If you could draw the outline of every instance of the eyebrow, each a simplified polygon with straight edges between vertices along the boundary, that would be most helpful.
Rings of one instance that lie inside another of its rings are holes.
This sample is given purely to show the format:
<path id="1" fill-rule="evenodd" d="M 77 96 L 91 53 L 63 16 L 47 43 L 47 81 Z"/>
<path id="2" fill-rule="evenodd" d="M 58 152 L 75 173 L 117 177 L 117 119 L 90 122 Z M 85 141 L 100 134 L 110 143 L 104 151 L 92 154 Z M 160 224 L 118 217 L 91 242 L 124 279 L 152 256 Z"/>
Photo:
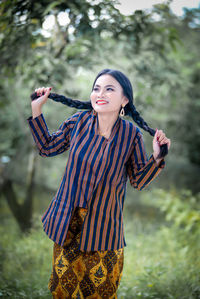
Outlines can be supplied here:
<path id="1" fill-rule="evenodd" d="M 113 85 L 107 85 L 104 87 L 116 87 Z M 96 84 L 95 85 L 96 87 L 100 87 L 100 85 Z"/>

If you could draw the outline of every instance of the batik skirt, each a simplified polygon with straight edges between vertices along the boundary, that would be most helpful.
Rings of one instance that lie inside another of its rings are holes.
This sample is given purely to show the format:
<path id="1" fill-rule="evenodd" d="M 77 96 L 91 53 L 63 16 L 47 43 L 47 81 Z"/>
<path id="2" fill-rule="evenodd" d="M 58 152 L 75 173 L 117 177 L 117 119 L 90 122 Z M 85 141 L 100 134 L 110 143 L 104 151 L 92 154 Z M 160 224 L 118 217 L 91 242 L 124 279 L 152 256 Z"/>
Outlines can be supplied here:
<path id="1" fill-rule="evenodd" d="M 98 298 L 117 298 L 117 291 L 122 275 L 124 256 L 124 252 L 123 248 L 117 250 L 97 251 L 83 252 L 78 249 L 80 242 L 81 229 L 87 209 L 83 208 L 76 208 L 70 223 L 66 239 L 63 246 L 54 243 L 53 252 L 53 267 L 50 279 L 48 285 L 48 287 L 51 292 L 54 299 L 79 298 L 97 299 Z"/>

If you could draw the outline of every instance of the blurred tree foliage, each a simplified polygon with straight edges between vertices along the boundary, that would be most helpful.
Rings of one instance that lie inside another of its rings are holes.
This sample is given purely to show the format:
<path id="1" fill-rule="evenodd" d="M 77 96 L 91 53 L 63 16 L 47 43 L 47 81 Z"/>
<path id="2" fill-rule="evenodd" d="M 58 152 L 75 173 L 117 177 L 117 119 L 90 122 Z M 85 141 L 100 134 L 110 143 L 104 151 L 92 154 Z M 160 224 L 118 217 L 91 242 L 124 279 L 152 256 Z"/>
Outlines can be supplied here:
<path id="1" fill-rule="evenodd" d="M 34 157 L 35 148 L 26 121 L 27 115 L 30 115 L 30 104 L 27 100 L 34 89 L 38 86 L 52 86 L 61 93 L 74 97 L 81 97 L 82 92 L 79 87 L 84 86 L 85 94 L 89 94 L 89 87 L 96 71 L 108 66 L 123 70 L 134 83 L 134 95 L 137 108 L 152 127 L 163 128 L 172 139 L 175 159 L 180 156 L 199 167 L 199 112 L 200 102 L 198 89 L 199 77 L 199 62 L 198 58 L 199 34 L 199 9 L 186 10 L 183 18 L 179 18 L 170 11 L 168 4 L 155 5 L 152 11 L 148 12 L 139 10 L 129 16 L 122 15 L 116 7 L 116 1 L 87 0 L 71 1 L 36 1 L 6 0 L 0 2 L 0 106 L 1 110 L 0 131 L 1 141 L 0 145 L 1 167 L 1 187 L 5 181 L 16 196 L 12 201 L 18 209 L 17 201 L 26 209 L 28 197 L 31 215 L 33 182 L 50 187 L 56 183 L 59 171 L 65 162 L 63 157 L 57 159 L 56 167 L 52 169 L 51 161 L 36 163 Z M 60 106 L 52 107 L 50 102 L 48 106 L 43 108 L 47 112 L 46 119 L 50 128 L 56 128 L 58 122 L 74 112 Z M 45 34 L 43 25 L 49 16 L 54 17 L 55 23 L 54 27 Z M 65 13 L 65 26 L 59 22 L 59 16 L 60 12 Z M 11 186 L 13 182 L 21 184 L 25 193 Z M 200 190 L 195 181 L 196 176 L 194 173 L 194 191 Z"/>
<path id="2" fill-rule="evenodd" d="M 146 14 L 142 11 L 137 11 L 133 16 L 123 16 L 115 6 L 116 1 L 98 1 L 98 4 L 94 1 L 81 0 L 77 1 L 54 1 L 50 3 L 46 0 L 42 1 L 25 1 L 17 0 L 15 1 L 2 1 L 1 6 L 1 63 L 3 68 L 0 70 L 6 73 L 10 70 L 12 75 L 16 68 L 19 64 L 19 60 L 29 60 L 31 55 L 35 53 L 34 49 L 40 47 L 45 48 L 45 52 L 49 51 L 54 58 L 60 57 L 64 57 L 66 62 L 78 65 L 87 65 L 89 60 L 88 54 L 95 53 L 96 50 L 107 35 L 111 38 L 120 39 L 129 43 L 139 52 L 141 42 L 145 36 L 151 36 L 151 48 L 156 51 L 162 51 L 167 40 L 167 38 L 172 46 L 177 39 L 175 30 L 168 30 L 163 26 L 157 27 L 151 19 L 151 15 Z M 45 38 L 42 33 L 42 24 L 49 15 L 55 15 L 55 25 L 53 35 L 49 38 Z M 65 11 L 68 15 L 69 21 L 67 25 L 61 26 L 58 20 L 58 14 Z"/>

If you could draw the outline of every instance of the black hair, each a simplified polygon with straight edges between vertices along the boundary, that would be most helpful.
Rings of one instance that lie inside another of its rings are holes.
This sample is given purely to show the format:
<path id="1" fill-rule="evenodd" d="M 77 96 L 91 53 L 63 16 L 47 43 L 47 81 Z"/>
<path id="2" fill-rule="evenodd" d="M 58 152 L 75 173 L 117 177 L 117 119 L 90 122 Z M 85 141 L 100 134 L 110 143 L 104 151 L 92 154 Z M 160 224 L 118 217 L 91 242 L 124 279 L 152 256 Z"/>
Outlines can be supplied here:
<path id="1" fill-rule="evenodd" d="M 109 69 L 105 69 L 100 72 L 97 75 L 94 81 L 92 88 L 92 90 L 96 82 L 99 77 L 106 74 L 111 76 L 117 80 L 121 86 L 123 90 L 124 95 L 128 100 L 129 101 L 124 108 L 125 115 L 127 115 L 131 116 L 134 121 L 136 122 L 139 127 L 146 131 L 152 136 L 154 136 L 156 131 L 148 126 L 148 125 L 140 115 L 138 111 L 136 109 L 133 103 L 134 98 L 133 97 L 133 91 L 132 86 L 130 81 L 125 74 L 118 70 Z M 92 106 L 91 101 L 84 101 L 74 100 L 70 98 L 64 97 L 66 96 L 56 94 L 54 93 L 50 93 L 48 97 L 53 100 L 59 102 L 60 102 L 70 107 L 73 107 L 79 109 L 84 109 L 93 110 Z M 162 158 L 168 154 L 168 151 L 167 144 L 165 144 L 160 147 L 160 152 L 158 158 Z M 31 99 L 33 100 L 39 97 L 37 96 L 36 92 L 31 95 Z"/>

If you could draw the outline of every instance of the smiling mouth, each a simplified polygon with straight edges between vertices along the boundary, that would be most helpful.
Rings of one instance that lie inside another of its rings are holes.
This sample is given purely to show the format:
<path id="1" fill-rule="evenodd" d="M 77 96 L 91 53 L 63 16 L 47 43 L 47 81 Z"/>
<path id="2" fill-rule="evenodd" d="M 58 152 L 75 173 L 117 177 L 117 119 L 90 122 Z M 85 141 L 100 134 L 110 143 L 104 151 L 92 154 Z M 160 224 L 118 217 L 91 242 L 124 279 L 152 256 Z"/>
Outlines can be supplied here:
<path id="1" fill-rule="evenodd" d="M 102 100 L 97 100 L 96 103 L 100 105 L 103 104 L 107 104 L 109 102 Z"/>

